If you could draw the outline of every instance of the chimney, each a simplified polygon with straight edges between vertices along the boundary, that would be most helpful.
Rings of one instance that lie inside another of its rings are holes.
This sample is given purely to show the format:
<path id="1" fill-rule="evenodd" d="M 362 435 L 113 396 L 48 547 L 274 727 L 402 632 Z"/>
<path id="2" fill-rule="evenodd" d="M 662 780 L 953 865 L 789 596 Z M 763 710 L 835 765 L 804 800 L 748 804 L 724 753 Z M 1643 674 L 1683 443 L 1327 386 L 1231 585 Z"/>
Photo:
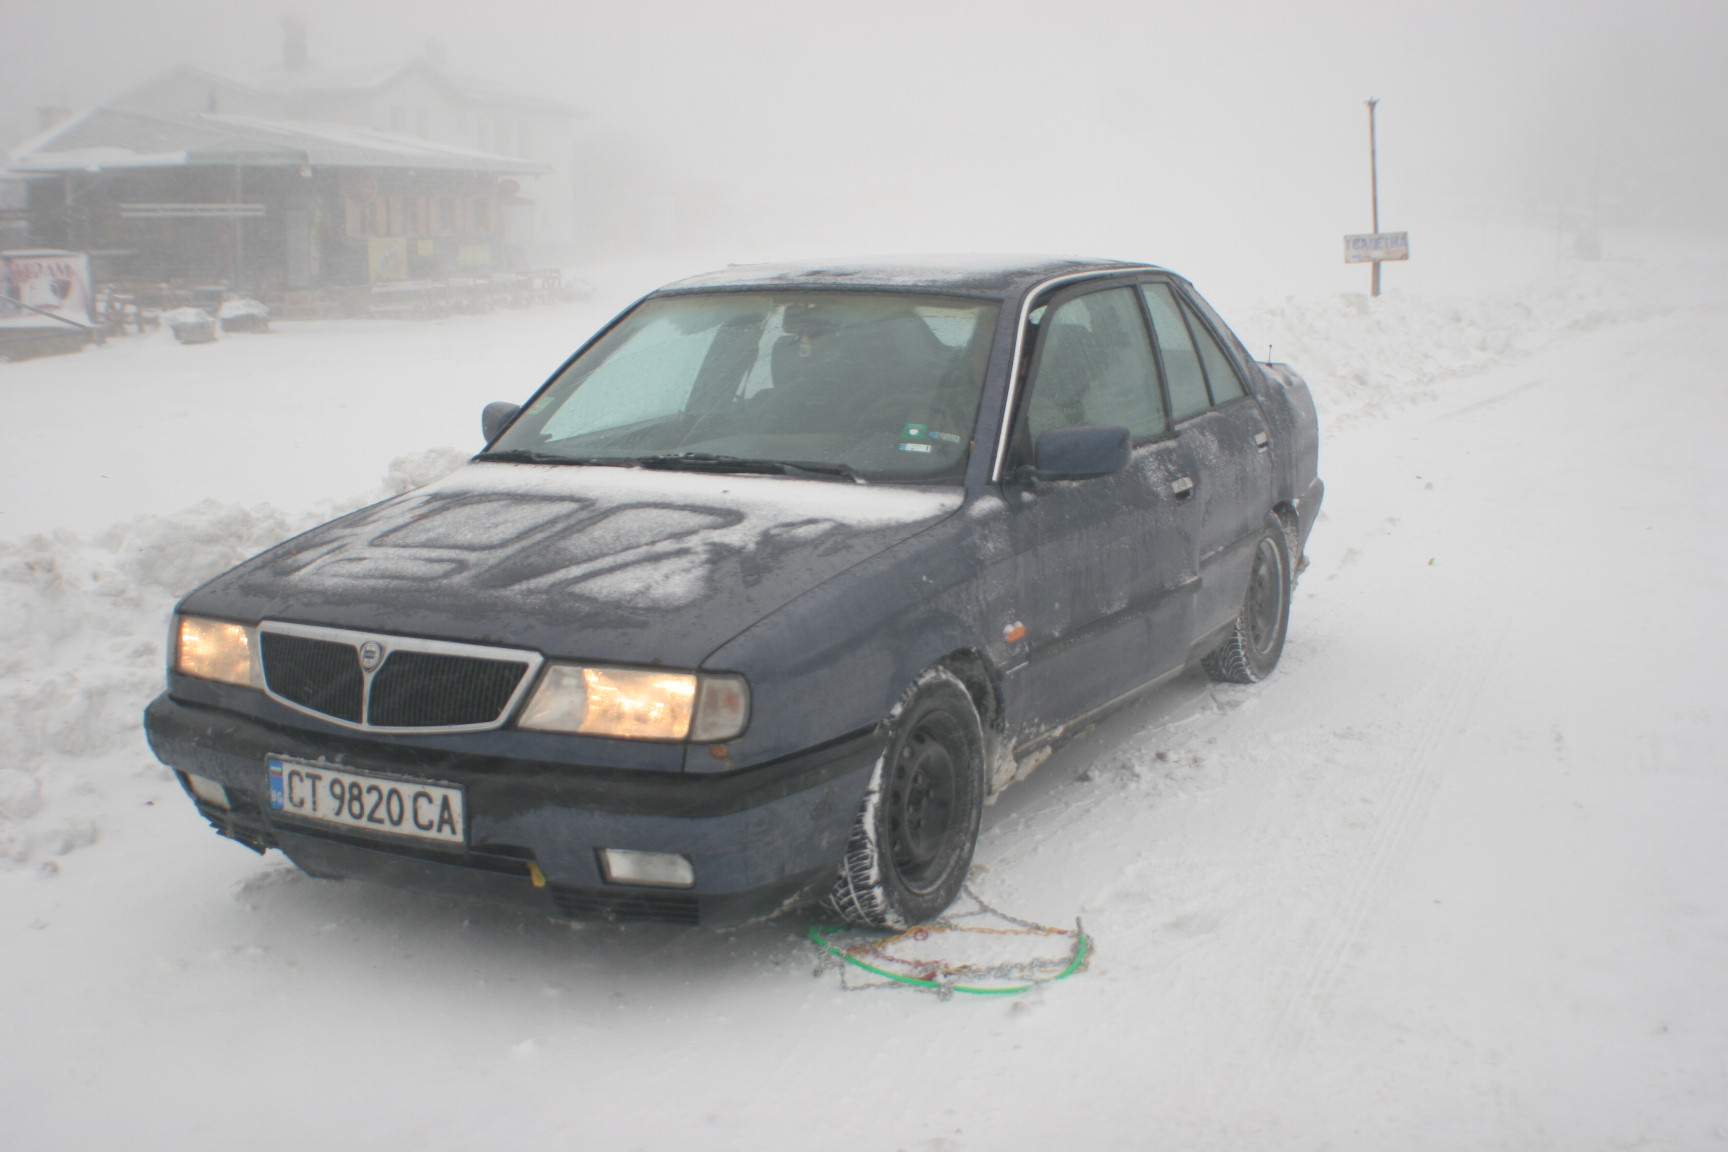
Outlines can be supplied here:
<path id="1" fill-rule="evenodd" d="M 285 70 L 291 72 L 302 72 L 308 68 L 307 28 L 303 20 L 290 16 L 283 19 L 284 38 L 283 49 L 283 65 Z"/>

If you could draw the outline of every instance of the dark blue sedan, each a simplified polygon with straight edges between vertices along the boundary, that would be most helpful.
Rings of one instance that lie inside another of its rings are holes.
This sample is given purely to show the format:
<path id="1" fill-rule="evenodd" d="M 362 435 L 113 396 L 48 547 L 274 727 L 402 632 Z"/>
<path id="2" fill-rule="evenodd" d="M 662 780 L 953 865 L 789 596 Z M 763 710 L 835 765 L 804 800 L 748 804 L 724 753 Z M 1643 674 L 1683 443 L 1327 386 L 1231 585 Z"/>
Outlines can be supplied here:
<path id="1" fill-rule="evenodd" d="M 1257 363 L 1186 281 L 1160 268 L 1111 260 L 1007 259 L 737 268 L 672 284 L 638 302 L 586 344 L 524 405 L 491 404 L 484 415 L 487 449 L 447 479 L 333 521 L 250 560 L 185 597 L 174 618 L 167 689 L 145 713 L 151 745 L 218 831 L 260 851 L 277 847 L 310 874 L 432 886 L 572 917 L 734 922 L 817 901 L 856 923 L 899 926 L 938 916 L 965 881 L 985 799 L 1031 770 L 1075 724 L 1196 663 L 1217 679 L 1251 683 L 1273 671 L 1285 642 L 1292 582 L 1321 501 L 1315 413 L 1305 384 L 1287 368 Z"/>

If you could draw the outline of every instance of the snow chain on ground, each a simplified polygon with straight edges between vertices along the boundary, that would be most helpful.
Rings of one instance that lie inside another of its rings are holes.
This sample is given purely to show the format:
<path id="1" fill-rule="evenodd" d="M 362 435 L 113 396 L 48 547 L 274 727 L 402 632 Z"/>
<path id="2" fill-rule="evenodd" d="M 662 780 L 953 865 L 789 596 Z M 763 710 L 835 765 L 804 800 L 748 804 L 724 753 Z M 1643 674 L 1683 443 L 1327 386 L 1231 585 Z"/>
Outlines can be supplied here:
<path id="1" fill-rule="evenodd" d="M 1072 930 L 1042 925 L 1006 914 L 984 902 L 968 885 L 963 892 L 977 907 L 894 933 L 842 946 L 829 938 L 836 933 L 861 930 L 847 926 L 835 927 L 811 926 L 809 937 L 824 953 L 817 972 L 830 967 L 839 969 L 842 988 L 848 991 L 901 986 L 934 993 L 941 999 L 949 999 L 956 993 L 972 995 L 1016 995 L 1086 970 L 1093 950 L 1093 941 L 1085 933 L 1078 917 Z M 1072 943 L 1067 955 L 983 964 L 895 955 L 897 947 L 908 942 L 924 942 L 947 932 L 995 936 L 1067 937 Z M 859 983 L 848 983 L 847 974 L 853 967 L 883 979 Z M 994 918 L 1009 927 L 965 922 L 985 917 Z M 991 981 L 1010 982 L 1003 985 L 979 983 Z"/>

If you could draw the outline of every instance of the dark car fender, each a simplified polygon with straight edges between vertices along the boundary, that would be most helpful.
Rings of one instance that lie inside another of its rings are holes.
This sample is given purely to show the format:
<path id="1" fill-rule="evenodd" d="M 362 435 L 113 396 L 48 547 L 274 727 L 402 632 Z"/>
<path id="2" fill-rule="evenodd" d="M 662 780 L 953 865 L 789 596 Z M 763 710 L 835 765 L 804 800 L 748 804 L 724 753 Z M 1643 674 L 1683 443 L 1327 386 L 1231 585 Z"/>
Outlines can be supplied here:
<path id="1" fill-rule="evenodd" d="M 1256 361 L 1229 325 L 1191 285 L 1182 280 L 1190 299 L 1209 322 L 1242 372 L 1270 427 L 1274 458 L 1272 483 L 1274 508 L 1290 533 L 1293 558 L 1299 558 L 1318 513 L 1324 489 L 1318 475 L 1318 418 L 1307 383 L 1287 364 Z"/>
<path id="2" fill-rule="evenodd" d="M 1004 653 L 989 650 L 977 582 L 984 563 L 968 518 L 954 515 L 813 588 L 735 637 L 704 662 L 704 668 L 744 671 L 751 684 L 751 723 L 745 734 L 726 748 L 726 760 L 738 767 L 784 756 L 884 722 L 918 676 L 937 664 L 952 663 L 973 694 L 987 727 L 996 710 L 997 668 Z M 708 749 L 691 749 L 687 770 L 712 771 L 719 767 Z"/>
<path id="3" fill-rule="evenodd" d="M 1318 417 L 1308 385 L 1289 365 L 1256 363 L 1255 392 L 1271 424 L 1275 444 L 1274 485 L 1276 506 L 1289 509 L 1295 514 L 1296 534 L 1293 560 L 1299 556 L 1317 516 L 1324 490 L 1318 475 Z"/>

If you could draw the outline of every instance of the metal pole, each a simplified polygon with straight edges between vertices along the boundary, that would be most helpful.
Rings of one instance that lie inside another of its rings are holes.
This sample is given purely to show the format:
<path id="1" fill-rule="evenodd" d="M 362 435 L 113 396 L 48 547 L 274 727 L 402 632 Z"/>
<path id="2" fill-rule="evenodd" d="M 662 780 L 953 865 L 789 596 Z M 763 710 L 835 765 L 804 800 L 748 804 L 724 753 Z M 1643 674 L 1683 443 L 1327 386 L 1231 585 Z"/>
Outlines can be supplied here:
<path id="1" fill-rule="evenodd" d="M 1377 143 L 1375 117 L 1378 100 L 1370 98 L 1366 103 L 1369 113 L 1370 135 L 1372 219 L 1372 231 L 1378 235 L 1380 229 L 1378 202 Z M 1381 280 L 1381 262 L 1377 259 L 1371 263 L 1371 296 L 1376 297 L 1380 296 Z"/>
<path id="2" fill-rule="evenodd" d="M 234 295 L 243 295 L 240 282 L 243 274 L 244 256 L 243 219 L 240 214 L 240 205 L 243 199 L 243 171 L 240 163 L 234 164 L 232 200 L 234 206 L 232 218 L 233 255 L 232 288 Z"/>

